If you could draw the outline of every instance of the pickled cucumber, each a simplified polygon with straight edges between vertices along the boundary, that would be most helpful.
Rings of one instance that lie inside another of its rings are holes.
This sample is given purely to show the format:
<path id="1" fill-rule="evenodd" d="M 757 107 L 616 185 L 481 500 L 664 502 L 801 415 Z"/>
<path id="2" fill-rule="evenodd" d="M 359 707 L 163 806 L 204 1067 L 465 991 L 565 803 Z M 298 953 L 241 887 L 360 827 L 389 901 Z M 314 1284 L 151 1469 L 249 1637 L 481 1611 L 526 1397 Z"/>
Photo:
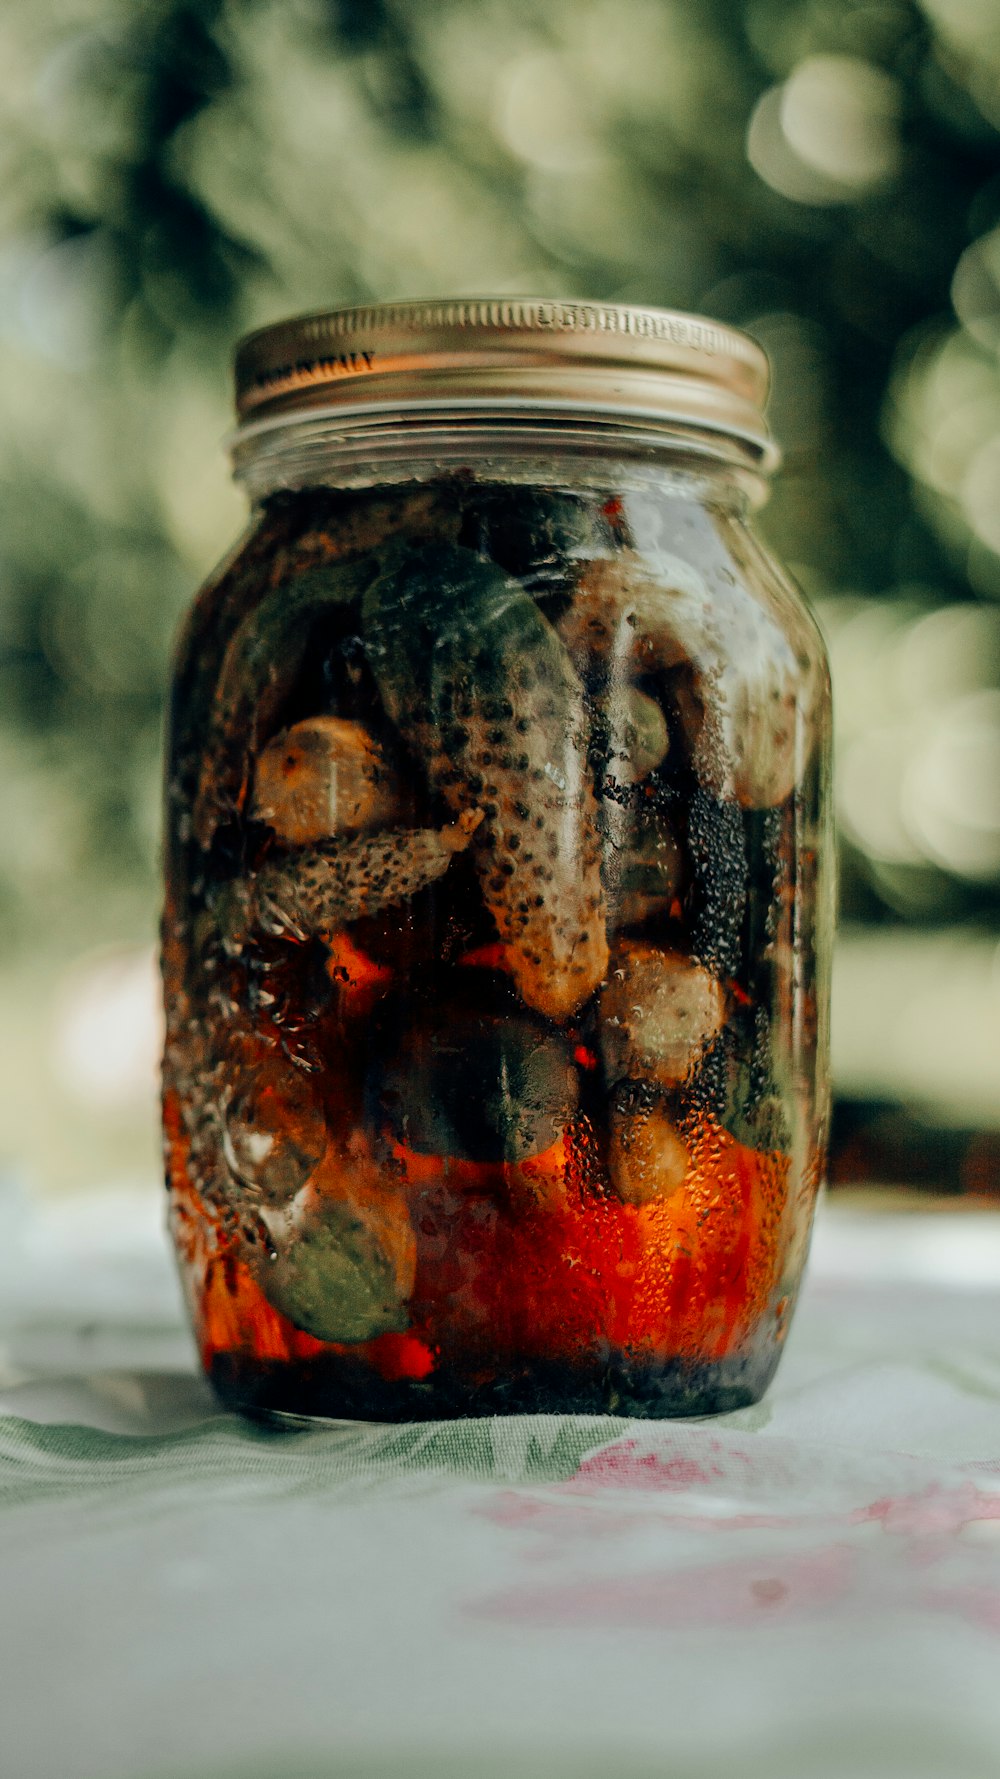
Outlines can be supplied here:
<path id="1" fill-rule="evenodd" d="M 336 834 L 385 826 L 398 816 L 401 804 L 400 787 L 383 751 L 362 724 L 327 715 L 319 715 L 302 721 L 275 737 L 263 750 L 256 761 L 251 816 L 267 824 L 282 844 L 307 846 Z"/>
<path id="2" fill-rule="evenodd" d="M 566 1043 L 542 1024 L 523 1017 L 473 1017 L 460 1015 L 410 1030 L 390 1064 L 378 1074 L 372 1088 L 373 1109 L 388 1118 L 397 1135 L 416 1152 L 487 1163 L 515 1163 L 550 1147 L 574 1116 L 579 1092 L 577 1075 Z"/>
<path id="3" fill-rule="evenodd" d="M 724 991 L 711 973 L 689 957 L 628 939 L 619 943 L 612 956 L 609 980 L 601 996 L 601 1044 L 609 1080 L 636 1079 L 673 1087 L 688 1080 L 722 1029 L 726 1012 Z"/>
<path id="4" fill-rule="evenodd" d="M 351 563 L 331 563 L 305 571 L 271 589 L 238 626 L 227 647 L 209 715 L 203 767 L 193 812 L 193 831 L 200 846 L 207 850 L 220 824 L 242 812 L 246 802 L 253 758 L 260 741 L 269 737 L 283 705 L 298 680 L 316 624 L 327 612 L 348 606 L 371 580 L 377 564 L 373 555 Z"/>
<path id="5" fill-rule="evenodd" d="M 412 1263 L 401 1291 L 399 1256 L 392 1252 L 371 1206 L 332 1201 L 304 1223 L 260 1275 L 269 1302 L 300 1329 L 321 1341 L 357 1343 L 387 1332 L 401 1332 L 408 1326 L 406 1291 L 412 1287 Z"/>
<path id="6" fill-rule="evenodd" d="M 251 931 L 299 939 L 336 932 L 353 920 L 402 903 L 444 874 L 456 853 L 464 850 L 481 819 L 478 811 L 466 810 L 455 822 L 439 830 L 395 829 L 337 839 L 322 847 L 296 849 L 273 857 L 258 871 L 228 884 L 218 898 L 217 917 L 229 949 L 238 949 Z"/>
<path id="7" fill-rule="evenodd" d="M 688 564 L 663 552 L 651 562 L 625 551 L 614 560 L 589 562 L 581 577 L 571 606 L 559 621 L 559 631 L 575 663 L 595 654 L 612 680 L 685 668 L 672 682 L 677 711 L 699 780 L 712 794 L 754 809 L 779 805 L 791 794 L 802 772 L 801 670 L 791 646 L 768 611 L 743 587 L 710 583 Z"/>
<path id="8" fill-rule="evenodd" d="M 579 496 L 562 490 L 517 486 L 477 497 L 463 529 L 463 540 L 482 548 L 503 570 L 519 579 L 537 598 L 573 589 L 579 559 L 611 556 L 614 546 L 611 530 L 604 514 Z"/>
<path id="9" fill-rule="evenodd" d="M 319 1165 L 327 1145 L 327 1129 L 321 1103 L 310 1078 L 278 1052 L 255 1067 L 246 1069 L 226 1107 L 223 1123 L 223 1153 L 238 1186 L 267 1204 L 282 1205 L 297 1193 Z"/>
<path id="10" fill-rule="evenodd" d="M 366 648 L 386 708 L 440 796 L 456 811 L 479 807 L 485 816 L 473 850 L 484 901 L 507 947 L 512 974 L 525 1003 L 559 1021 L 575 1013 L 605 975 L 607 956 L 597 803 L 588 765 L 589 719 L 583 685 L 557 635 L 520 584 L 465 548 L 436 545 L 388 552 L 382 571 L 363 596 L 362 617 Z"/>
<path id="11" fill-rule="evenodd" d="M 688 1147 L 670 1111 L 661 1098 L 639 1083 L 622 1083 L 610 1102 L 608 1116 L 608 1166 L 613 1185 L 622 1201 L 637 1207 L 667 1198 L 684 1183 L 690 1164 Z"/>

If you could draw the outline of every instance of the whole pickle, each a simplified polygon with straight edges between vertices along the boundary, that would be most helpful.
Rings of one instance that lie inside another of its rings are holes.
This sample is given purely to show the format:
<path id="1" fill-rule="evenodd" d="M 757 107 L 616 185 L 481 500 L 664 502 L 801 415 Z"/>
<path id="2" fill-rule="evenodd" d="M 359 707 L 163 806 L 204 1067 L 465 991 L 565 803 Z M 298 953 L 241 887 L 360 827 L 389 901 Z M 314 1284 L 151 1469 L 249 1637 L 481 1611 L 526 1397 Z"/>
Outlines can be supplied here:
<path id="1" fill-rule="evenodd" d="M 559 1021 L 573 1015 L 604 978 L 607 956 L 598 810 L 587 762 L 589 724 L 583 685 L 557 635 L 520 583 L 468 550 L 442 544 L 390 551 L 362 603 L 363 637 L 385 706 L 410 748 L 422 760 L 432 786 L 456 812 L 480 807 L 485 817 L 473 849 L 482 895 L 508 951 L 509 967 L 525 1003 Z"/>
<path id="2" fill-rule="evenodd" d="M 346 1199 L 317 1200 L 288 1238 L 276 1246 L 274 1259 L 260 1263 L 261 1284 L 270 1302 L 298 1328 L 324 1342 L 360 1343 L 386 1332 L 402 1332 L 408 1325 L 407 1301 L 415 1271 L 415 1245 L 408 1221 L 398 1210 L 376 1199 Z"/>
<path id="3" fill-rule="evenodd" d="M 781 1032 L 774 1030 L 763 1005 L 754 1016 L 748 1010 L 734 1018 L 728 1027 L 724 1101 L 720 1111 L 720 1122 L 745 1147 L 763 1152 L 790 1152 L 792 1141 L 792 1117 L 795 1099 L 794 1089 L 781 1062 Z"/>
<path id="4" fill-rule="evenodd" d="M 311 1079 L 278 1052 L 244 1073 L 226 1107 L 223 1124 L 223 1149 L 228 1166 L 239 1186 L 265 1202 L 279 1205 L 293 1198 L 319 1165 L 327 1145 L 327 1129 L 322 1107 Z"/>
<path id="5" fill-rule="evenodd" d="M 663 763 L 669 749 L 669 734 L 664 714 L 658 702 L 634 685 L 618 685 L 611 689 L 602 702 L 608 729 L 607 775 L 619 784 L 628 786 L 641 783 Z"/>
<path id="6" fill-rule="evenodd" d="M 559 632 L 576 664 L 597 657 L 611 680 L 684 667 L 672 686 L 679 716 L 698 778 L 711 793 L 753 809 L 777 806 L 789 796 L 804 768 L 800 669 L 792 648 L 767 610 L 744 587 L 709 583 L 693 566 L 662 552 L 652 561 L 624 551 L 616 560 L 590 562 L 581 575 L 572 604 L 559 620 Z"/>
<path id="7" fill-rule="evenodd" d="M 579 1096 L 577 1073 L 564 1040 L 529 1017 L 477 1017 L 461 1014 L 409 1031 L 396 1055 L 372 1082 L 373 1110 L 387 1116 L 397 1135 L 416 1152 L 485 1163 L 518 1162 L 550 1147 L 573 1117 Z"/>
<path id="8" fill-rule="evenodd" d="M 193 830 L 200 847 L 207 849 L 219 824 L 242 812 L 248 792 L 252 761 L 260 740 L 267 738 L 301 671 L 315 625 L 328 612 L 346 606 L 359 595 L 374 573 L 375 559 L 370 557 L 346 564 L 332 563 L 305 571 L 271 589 L 238 626 L 226 649 L 210 712 L 202 772 L 194 807 Z"/>
<path id="9" fill-rule="evenodd" d="M 705 968 L 684 954 L 625 939 L 615 947 L 608 983 L 601 995 L 601 1044 L 609 1081 L 616 1082 L 625 1077 L 672 1087 L 689 1080 L 706 1050 L 715 1042 L 724 1023 L 727 1002 L 720 984 Z"/>
<path id="10" fill-rule="evenodd" d="M 515 576 L 538 597 L 572 590 L 580 559 L 611 556 L 615 546 L 608 520 L 598 506 L 567 491 L 523 485 L 476 493 L 463 525 L 462 540 L 478 547 L 508 573 Z"/>
<path id="11" fill-rule="evenodd" d="M 609 1107 L 609 1139 L 608 1164 L 612 1182 L 622 1201 L 637 1207 L 667 1198 L 685 1182 L 690 1164 L 689 1150 L 673 1117 L 661 1097 L 639 1083 L 623 1082 L 613 1095 Z"/>
<path id="12" fill-rule="evenodd" d="M 251 931 L 299 939 L 335 933 L 354 920 L 404 902 L 444 874 L 456 853 L 464 850 L 481 819 L 478 811 L 468 809 L 453 823 L 439 830 L 393 829 L 347 836 L 324 845 L 272 855 L 259 871 L 226 884 L 217 896 L 215 913 L 226 944 L 232 950 L 239 950 Z"/>
<path id="13" fill-rule="evenodd" d="M 398 816 L 401 802 L 398 782 L 378 743 L 361 724 L 328 715 L 316 715 L 277 735 L 259 754 L 254 771 L 253 817 L 267 824 L 284 845 L 310 845 L 337 834 L 385 826 Z"/>

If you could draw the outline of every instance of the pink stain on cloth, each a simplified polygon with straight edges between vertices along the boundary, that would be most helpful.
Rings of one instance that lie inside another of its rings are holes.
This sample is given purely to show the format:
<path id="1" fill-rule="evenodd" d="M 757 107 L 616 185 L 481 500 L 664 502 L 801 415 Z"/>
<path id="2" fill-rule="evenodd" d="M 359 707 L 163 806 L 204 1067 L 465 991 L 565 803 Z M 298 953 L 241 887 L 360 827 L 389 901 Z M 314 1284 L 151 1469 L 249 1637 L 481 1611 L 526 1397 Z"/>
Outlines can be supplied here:
<path id="1" fill-rule="evenodd" d="M 622 1626 L 638 1629 L 748 1624 L 767 1616 L 795 1616 L 827 1607 L 848 1595 L 854 1578 L 852 1552 L 835 1546 L 771 1564 L 747 1561 L 609 1577 L 553 1587 L 518 1587 L 481 1604 L 478 1616 L 506 1619 L 536 1626 Z"/>
<path id="2" fill-rule="evenodd" d="M 536 1628 L 669 1630 L 786 1622 L 832 1612 L 943 1614 L 1000 1635 L 1000 1490 L 979 1485 L 993 1474 L 988 1464 L 957 1465 L 943 1479 L 928 1461 L 903 1454 L 866 1455 L 834 1447 L 816 1451 L 783 1440 L 724 1436 L 686 1427 L 624 1437 L 584 1457 L 571 1479 L 535 1488 L 498 1491 L 472 1510 L 517 1541 L 509 1556 L 515 1573 L 507 1587 L 464 1604 L 468 1616 Z M 987 1536 L 970 1539 L 970 1529 L 983 1525 Z"/>
<path id="3" fill-rule="evenodd" d="M 636 1440 L 624 1440 L 583 1460 L 574 1478 L 564 1486 L 566 1492 L 588 1491 L 593 1488 L 627 1488 L 661 1492 L 680 1491 L 701 1485 L 709 1487 L 725 1474 L 718 1462 L 702 1461 L 683 1455 L 668 1457 L 656 1452 L 639 1452 Z"/>

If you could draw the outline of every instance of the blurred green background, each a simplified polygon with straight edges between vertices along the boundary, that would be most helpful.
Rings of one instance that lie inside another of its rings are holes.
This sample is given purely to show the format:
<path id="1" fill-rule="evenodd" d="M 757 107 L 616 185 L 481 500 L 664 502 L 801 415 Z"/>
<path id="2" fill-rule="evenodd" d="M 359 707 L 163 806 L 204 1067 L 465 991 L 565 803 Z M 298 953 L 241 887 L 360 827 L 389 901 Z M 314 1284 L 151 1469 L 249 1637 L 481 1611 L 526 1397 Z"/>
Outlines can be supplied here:
<path id="1" fill-rule="evenodd" d="M 1000 0 L 294 0 L 8 0 L 0 20 L 0 475 L 0 1171 L 56 1189 L 149 1174 L 155 1165 L 155 930 L 161 704 L 173 632 L 198 582 L 242 522 L 225 460 L 231 343 L 243 329 L 300 309 L 409 296 L 531 291 L 699 309 L 751 329 L 770 351 L 776 380 L 771 419 L 786 460 L 763 526 L 815 600 L 832 644 L 837 700 L 843 930 L 837 972 L 834 1044 L 838 1090 L 834 1175 L 994 1193 L 1000 1165 Z"/>

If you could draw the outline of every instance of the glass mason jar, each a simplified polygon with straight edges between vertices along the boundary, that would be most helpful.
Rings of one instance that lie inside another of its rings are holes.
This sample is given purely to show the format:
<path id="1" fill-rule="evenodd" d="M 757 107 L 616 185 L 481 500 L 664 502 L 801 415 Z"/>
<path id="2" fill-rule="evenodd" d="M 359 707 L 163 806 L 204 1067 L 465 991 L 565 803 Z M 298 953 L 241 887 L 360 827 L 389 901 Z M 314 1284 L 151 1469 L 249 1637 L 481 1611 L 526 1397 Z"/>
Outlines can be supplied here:
<path id="1" fill-rule="evenodd" d="M 199 597 L 178 651 L 167 777 L 164 1120 L 172 1225 L 205 1367 L 223 1400 L 251 1413 L 396 1419 L 565 1409 L 666 1417 L 726 1410 L 758 1399 L 776 1367 L 800 1281 L 825 1148 L 831 899 L 828 678 L 821 638 L 798 593 L 747 522 L 775 455 L 761 417 L 767 361 L 750 339 L 708 321 L 663 311 L 526 301 L 415 304 L 307 318 L 251 335 L 238 352 L 235 468 L 253 504 L 249 532 Z"/>

